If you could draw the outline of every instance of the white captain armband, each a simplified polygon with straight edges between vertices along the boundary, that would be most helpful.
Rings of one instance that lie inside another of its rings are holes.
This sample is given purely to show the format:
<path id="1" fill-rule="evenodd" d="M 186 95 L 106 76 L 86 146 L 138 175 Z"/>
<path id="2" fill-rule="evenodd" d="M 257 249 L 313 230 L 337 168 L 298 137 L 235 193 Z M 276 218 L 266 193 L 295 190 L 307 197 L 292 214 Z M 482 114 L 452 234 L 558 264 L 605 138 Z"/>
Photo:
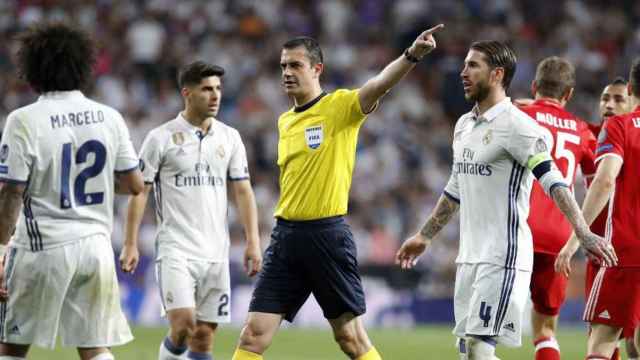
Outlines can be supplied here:
<path id="1" fill-rule="evenodd" d="M 531 158 L 528 163 L 528 166 L 544 190 L 547 195 L 550 195 L 553 188 L 560 186 L 568 187 L 561 173 L 557 168 L 548 153 L 541 153 Z"/>

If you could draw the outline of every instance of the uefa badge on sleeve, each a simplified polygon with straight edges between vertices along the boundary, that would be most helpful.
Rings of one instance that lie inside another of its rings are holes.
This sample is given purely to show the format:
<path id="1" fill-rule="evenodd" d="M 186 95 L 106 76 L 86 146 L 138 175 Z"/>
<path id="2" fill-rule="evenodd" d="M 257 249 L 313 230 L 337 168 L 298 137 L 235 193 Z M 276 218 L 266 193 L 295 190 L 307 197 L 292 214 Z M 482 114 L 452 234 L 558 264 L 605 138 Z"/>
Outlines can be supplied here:
<path id="1" fill-rule="evenodd" d="M 309 127 L 305 129 L 305 133 L 306 141 L 308 147 L 314 150 L 320 147 L 323 141 L 323 129 L 321 124 L 317 126 Z"/>

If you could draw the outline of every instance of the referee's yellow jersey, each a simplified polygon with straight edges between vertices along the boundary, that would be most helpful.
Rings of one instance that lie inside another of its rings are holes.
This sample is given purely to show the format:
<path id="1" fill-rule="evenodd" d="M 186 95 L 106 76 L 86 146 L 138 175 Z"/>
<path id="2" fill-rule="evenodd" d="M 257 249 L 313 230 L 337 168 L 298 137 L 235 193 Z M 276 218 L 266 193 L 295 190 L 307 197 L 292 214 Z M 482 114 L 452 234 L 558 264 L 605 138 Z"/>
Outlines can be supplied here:
<path id="1" fill-rule="evenodd" d="M 311 220 L 347 214 L 349 192 L 352 180 L 357 142 L 359 130 L 367 115 L 361 109 L 357 90 L 347 90 L 341 89 L 331 93 L 322 95 L 311 102 L 298 108 L 294 108 L 282 114 L 278 121 L 279 136 L 278 149 L 278 165 L 280 169 L 279 183 L 281 192 L 274 216 L 290 220 Z"/>

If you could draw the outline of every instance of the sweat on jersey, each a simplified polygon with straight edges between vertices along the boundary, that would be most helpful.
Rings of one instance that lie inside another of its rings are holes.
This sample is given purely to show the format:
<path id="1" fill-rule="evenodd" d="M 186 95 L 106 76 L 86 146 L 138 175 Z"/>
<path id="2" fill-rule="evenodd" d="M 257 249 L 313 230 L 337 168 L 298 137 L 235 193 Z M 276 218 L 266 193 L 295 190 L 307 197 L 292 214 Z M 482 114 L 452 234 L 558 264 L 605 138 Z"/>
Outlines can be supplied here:
<path id="1" fill-rule="evenodd" d="M 557 167 L 562 174 L 566 184 L 574 184 L 576 170 L 579 165 L 584 176 L 589 177 L 595 175 L 594 152 L 596 140 L 585 122 L 567 111 L 557 102 L 545 100 L 536 100 L 532 104 L 519 108 L 524 112 L 537 121 L 544 131 L 548 132 L 548 137 L 552 140 L 551 154 Z M 571 225 L 552 199 L 546 194 L 538 182 L 534 182 L 531 193 L 530 204 L 530 212 L 528 221 L 533 237 L 534 251 L 557 255 L 569 238 L 573 230 Z"/>
<path id="2" fill-rule="evenodd" d="M 624 115 L 610 117 L 601 131 L 598 140 L 598 146 L 596 152 L 596 163 L 608 156 L 619 157 L 624 162 L 617 177 L 612 197 L 609 203 L 609 214 L 605 234 L 605 238 L 611 242 L 617 254 L 619 267 L 640 267 L 640 192 L 638 188 L 638 175 L 640 171 L 640 106 L 632 112 Z"/>
<path id="3" fill-rule="evenodd" d="M 16 110 L 8 116 L 0 147 L 0 181 L 25 184 L 23 209 L 18 221 L 16 231 L 11 240 L 12 245 L 36 251 L 52 248 L 96 234 L 110 235 L 112 231 L 114 188 L 114 172 L 124 172 L 136 169 L 139 161 L 129 138 L 129 132 L 122 117 L 116 110 L 87 98 L 79 91 L 46 92 L 34 103 Z"/>
<path id="4" fill-rule="evenodd" d="M 530 160 L 548 154 L 550 141 L 542 128 L 532 119 L 512 104 L 510 98 L 506 98 L 478 116 L 477 108 L 462 116 L 456 123 L 453 142 L 453 169 L 444 194 L 460 203 L 460 244 L 456 263 L 489 263 L 511 269 L 532 271 L 533 249 L 531 233 L 526 220 L 529 212 L 529 199 L 533 178 L 530 167 L 534 167 Z"/>
<path id="5" fill-rule="evenodd" d="M 249 173 L 245 149 L 238 131 L 216 120 L 212 120 L 209 131 L 205 133 L 198 127 L 193 126 L 179 114 L 176 118 L 152 130 L 144 140 L 140 153 L 143 164 L 143 175 L 146 183 L 153 183 L 158 221 L 159 226 L 156 239 L 156 258 L 175 256 L 183 258 L 216 262 L 228 261 L 229 251 L 229 236 L 227 216 L 228 203 L 227 198 L 227 181 L 249 180 Z"/>

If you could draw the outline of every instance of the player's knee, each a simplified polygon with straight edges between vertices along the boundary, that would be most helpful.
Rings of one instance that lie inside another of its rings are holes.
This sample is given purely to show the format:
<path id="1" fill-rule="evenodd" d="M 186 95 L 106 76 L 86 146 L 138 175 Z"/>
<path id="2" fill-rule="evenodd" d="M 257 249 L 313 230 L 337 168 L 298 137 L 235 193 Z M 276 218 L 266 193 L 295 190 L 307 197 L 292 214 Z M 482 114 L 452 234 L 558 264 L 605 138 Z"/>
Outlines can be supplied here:
<path id="1" fill-rule="evenodd" d="M 171 325 L 172 337 L 175 341 L 177 339 L 178 343 L 182 343 L 187 339 L 191 338 L 194 333 L 196 329 L 196 324 L 194 319 L 189 317 L 181 317 L 173 320 Z"/>
<path id="2" fill-rule="evenodd" d="M 213 342 L 214 332 L 218 325 L 197 325 L 191 337 L 191 347 L 195 350 L 201 352 L 205 352 L 209 351 Z"/>

